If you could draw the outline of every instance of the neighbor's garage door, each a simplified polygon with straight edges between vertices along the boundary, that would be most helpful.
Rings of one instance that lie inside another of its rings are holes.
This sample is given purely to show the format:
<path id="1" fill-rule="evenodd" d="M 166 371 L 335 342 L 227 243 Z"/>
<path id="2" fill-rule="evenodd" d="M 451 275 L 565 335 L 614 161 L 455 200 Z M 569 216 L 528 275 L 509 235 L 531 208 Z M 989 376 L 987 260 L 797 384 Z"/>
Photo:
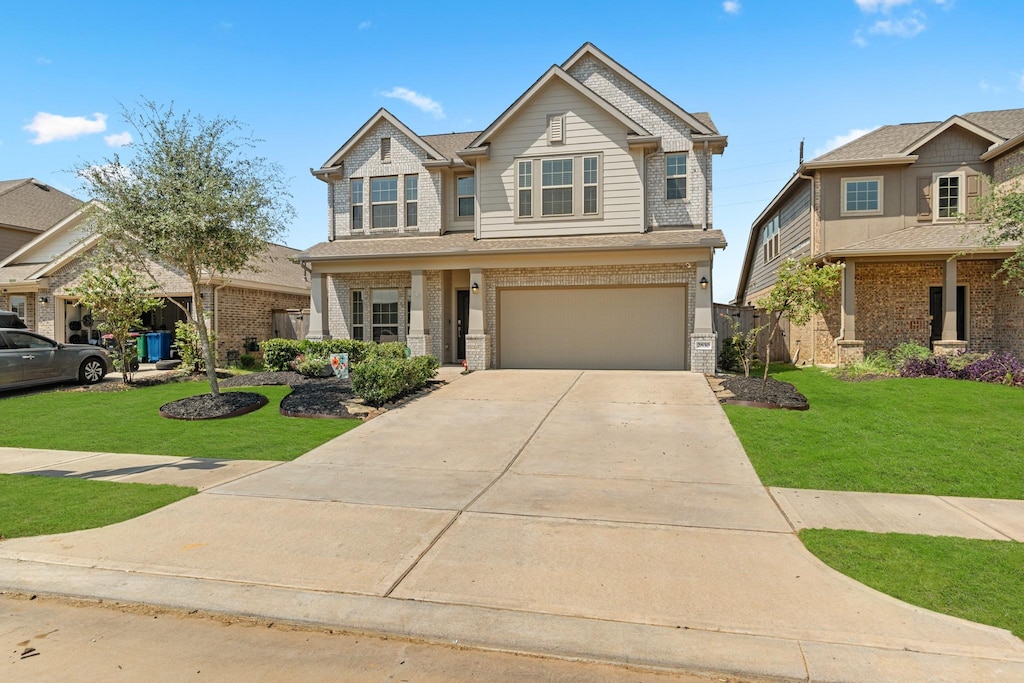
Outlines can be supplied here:
<path id="1" fill-rule="evenodd" d="M 684 286 L 649 286 L 645 287 L 508 289 L 499 291 L 499 365 L 503 368 L 642 369 L 683 369 L 685 364 L 686 334 L 686 291 Z"/>

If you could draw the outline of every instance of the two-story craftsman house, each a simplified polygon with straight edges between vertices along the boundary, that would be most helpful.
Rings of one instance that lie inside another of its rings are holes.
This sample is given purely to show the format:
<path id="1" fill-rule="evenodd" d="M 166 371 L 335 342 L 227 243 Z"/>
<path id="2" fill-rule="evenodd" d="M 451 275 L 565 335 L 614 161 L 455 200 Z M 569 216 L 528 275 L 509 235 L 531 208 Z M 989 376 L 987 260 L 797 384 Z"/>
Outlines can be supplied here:
<path id="1" fill-rule="evenodd" d="M 419 136 L 386 110 L 380 110 L 313 174 L 328 186 L 329 238 L 299 256 L 312 272 L 310 336 L 405 341 L 415 354 L 431 354 L 448 363 L 467 359 L 470 369 L 518 368 L 688 369 L 712 373 L 716 359 L 711 309 L 713 251 L 727 246 L 722 232 L 712 229 L 711 161 L 727 144 L 707 114 L 688 113 L 588 42 L 561 65 L 549 69 L 483 131 Z"/>
<path id="2" fill-rule="evenodd" d="M 753 305 L 771 290 L 779 264 L 788 256 L 845 262 L 843 285 L 826 312 L 802 328 L 790 328 L 785 347 L 791 360 L 824 364 L 853 362 L 876 350 L 890 349 L 903 342 L 916 342 L 946 354 L 968 348 L 1024 355 L 1024 300 L 1015 284 L 1006 285 L 992 276 L 1015 245 L 992 248 L 982 244 L 983 227 L 976 219 L 976 206 L 990 179 L 997 184 L 1016 182 L 1024 169 L 1024 109 L 969 113 L 943 121 L 884 126 L 802 165 L 752 225 L 736 297 L 738 304 Z"/>

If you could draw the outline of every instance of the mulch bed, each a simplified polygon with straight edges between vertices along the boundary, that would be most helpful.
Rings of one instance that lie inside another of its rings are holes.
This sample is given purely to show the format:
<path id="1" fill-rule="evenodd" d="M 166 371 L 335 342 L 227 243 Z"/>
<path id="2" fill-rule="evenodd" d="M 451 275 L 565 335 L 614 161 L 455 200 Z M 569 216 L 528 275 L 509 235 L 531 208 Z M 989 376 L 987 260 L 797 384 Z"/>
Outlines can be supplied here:
<path id="1" fill-rule="evenodd" d="M 719 397 L 720 402 L 735 405 L 744 405 L 757 407 L 778 408 L 785 408 L 795 410 L 807 410 L 809 406 L 807 398 L 802 394 L 791 384 L 779 381 L 769 377 L 763 395 L 761 389 L 763 378 L 726 375 L 717 377 L 722 381 L 723 388 L 734 395 L 730 397 Z"/>
<path id="2" fill-rule="evenodd" d="M 239 416 L 257 410 L 268 403 L 268 399 L 261 394 L 250 392 L 226 392 L 217 397 L 210 394 L 204 394 L 183 399 L 165 404 L 161 407 L 159 412 L 163 417 L 182 420 L 196 420 L 219 419 Z"/>

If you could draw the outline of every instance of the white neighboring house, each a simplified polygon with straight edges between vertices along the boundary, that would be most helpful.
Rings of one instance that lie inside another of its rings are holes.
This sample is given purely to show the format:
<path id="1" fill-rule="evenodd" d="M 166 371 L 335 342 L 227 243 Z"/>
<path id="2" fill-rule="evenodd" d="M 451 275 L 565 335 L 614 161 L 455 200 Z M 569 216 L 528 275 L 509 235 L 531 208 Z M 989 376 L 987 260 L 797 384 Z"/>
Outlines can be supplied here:
<path id="1" fill-rule="evenodd" d="M 31 329 L 62 342 L 98 343 L 100 336 L 96 321 L 68 290 L 78 284 L 87 265 L 84 259 L 93 243 L 86 225 L 89 202 L 0 261 L 0 309 L 15 301 L 24 301 L 26 309 L 22 317 Z M 251 269 L 228 275 L 210 275 L 204 278 L 202 294 L 205 310 L 212 315 L 212 327 L 217 335 L 217 359 L 223 363 L 242 353 L 259 353 L 254 345 L 272 337 L 296 337 L 295 325 L 303 330 L 310 289 L 304 270 L 294 259 L 299 251 L 282 245 L 269 244 L 266 253 Z M 192 288 L 186 276 L 152 259 L 147 265 L 162 287 L 154 295 L 165 299 L 165 306 L 144 316 L 144 325 L 151 330 L 174 332 L 174 322 L 186 318 L 170 298 L 188 307 L 192 306 Z"/>
<path id="2" fill-rule="evenodd" d="M 382 108 L 312 174 L 327 185 L 329 213 L 327 238 L 298 257 L 312 270 L 310 338 L 404 339 L 415 354 L 433 354 L 446 364 L 466 360 L 470 369 L 523 368 L 688 369 L 699 372 L 715 371 L 715 339 L 712 310 L 714 252 L 727 246 L 722 232 L 712 228 L 712 160 L 727 144 L 707 114 L 687 112 L 588 42 L 560 66 L 552 66 L 483 131 L 420 136 Z"/>

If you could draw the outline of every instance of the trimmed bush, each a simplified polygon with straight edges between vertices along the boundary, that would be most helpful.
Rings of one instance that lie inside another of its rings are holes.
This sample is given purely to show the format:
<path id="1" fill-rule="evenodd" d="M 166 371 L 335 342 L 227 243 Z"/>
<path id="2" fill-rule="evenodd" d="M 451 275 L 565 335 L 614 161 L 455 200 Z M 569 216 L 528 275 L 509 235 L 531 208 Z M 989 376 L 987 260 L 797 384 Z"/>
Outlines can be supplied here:
<path id="1" fill-rule="evenodd" d="M 291 364 L 292 369 L 303 376 L 312 378 L 324 376 L 324 371 L 330 367 L 329 357 L 309 354 L 298 356 Z"/>
<path id="2" fill-rule="evenodd" d="M 297 340 L 276 338 L 262 342 L 260 347 L 263 352 L 264 368 L 268 371 L 285 371 L 291 369 L 291 364 L 302 351 L 302 340 Z"/>
<path id="3" fill-rule="evenodd" d="M 373 358 L 400 359 L 404 359 L 406 346 L 405 342 L 386 342 L 388 343 L 373 344 L 368 355 Z"/>
<path id="4" fill-rule="evenodd" d="M 370 405 L 377 407 L 403 394 L 421 388 L 435 374 L 439 366 L 437 359 L 432 356 L 422 356 L 405 359 L 403 346 L 403 358 L 397 358 L 374 356 L 352 367 L 351 378 L 353 390 Z"/>

